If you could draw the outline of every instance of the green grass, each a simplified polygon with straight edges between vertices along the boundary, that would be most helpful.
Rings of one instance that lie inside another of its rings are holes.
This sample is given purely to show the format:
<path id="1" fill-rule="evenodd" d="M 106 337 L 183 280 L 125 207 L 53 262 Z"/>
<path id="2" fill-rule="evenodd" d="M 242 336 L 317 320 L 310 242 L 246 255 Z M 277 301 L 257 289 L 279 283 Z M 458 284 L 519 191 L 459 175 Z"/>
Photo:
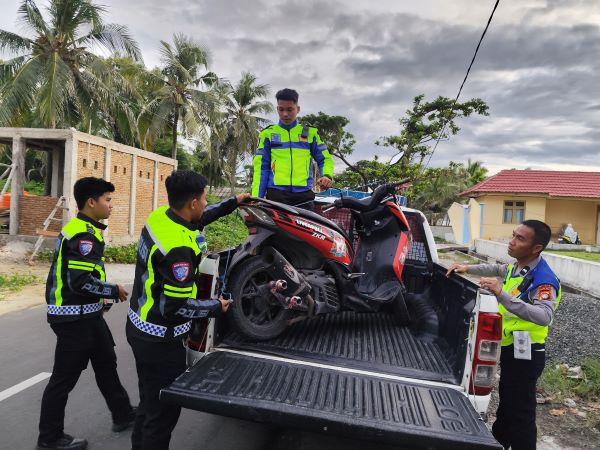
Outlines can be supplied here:
<path id="1" fill-rule="evenodd" d="M 15 292 L 21 290 L 25 286 L 31 284 L 37 283 L 39 280 L 37 276 L 31 275 L 12 275 L 0 274 L 0 300 L 2 300 L 7 292 Z"/>
<path id="2" fill-rule="evenodd" d="M 600 360 L 589 358 L 582 365 L 584 375 L 583 379 L 576 379 L 568 378 L 566 369 L 562 366 L 556 366 L 546 367 L 539 381 L 539 386 L 545 394 L 554 398 L 554 402 L 558 403 L 562 402 L 565 398 L 570 398 L 577 397 L 583 400 L 592 401 L 596 401 L 600 399 Z"/>
<path id="3" fill-rule="evenodd" d="M 548 253 L 580 259 L 595 262 L 600 262 L 600 253 L 596 252 L 576 251 L 551 250 L 546 250 L 545 252 Z"/>

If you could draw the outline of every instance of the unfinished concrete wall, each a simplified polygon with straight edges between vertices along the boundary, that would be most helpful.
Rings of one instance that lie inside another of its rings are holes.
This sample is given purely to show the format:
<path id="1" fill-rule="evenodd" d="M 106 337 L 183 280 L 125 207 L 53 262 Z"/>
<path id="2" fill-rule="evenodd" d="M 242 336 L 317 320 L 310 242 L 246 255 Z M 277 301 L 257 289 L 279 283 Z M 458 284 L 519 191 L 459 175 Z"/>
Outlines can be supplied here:
<path id="1" fill-rule="evenodd" d="M 115 191 L 112 196 L 112 202 L 113 208 L 111 216 L 108 221 L 108 234 L 112 236 L 121 236 L 129 234 L 130 200 L 131 181 L 132 171 L 132 155 L 117 151 L 111 151 L 111 162 L 112 170 L 110 170 L 110 181 L 115 185 Z"/>
<path id="2" fill-rule="evenodd" d="M 4 128 L 0 127 L 0 140 L 5 143 L 12 144 L 17 176 L 12 181 L 11 190 L 20 194 L 11 204 L 10 234 L 29 234 L 41 225 L 52 209 L 47 204 L 57 201 L 49 201 L 47 196 L 37 200 L 39 207 L 29 204 L 25 207 L 19 206 L 25 177 L 24 165 L 25 145 L 50 150 L 52 163 L 51 171 L 52 179 L 49 184 L 52 195 L 57 197 L 62 193 L 67 199 L 70 209 L 63 214 L 63 225 L 78 212 L 73 195 L 73 186 L 77 179 L 87 176 L 92 176 L 106 179 L 115 185 L 116 191 L 113 195 L 113 214 L 109 220 L 106 235 L 110 240 L 125 241 L 121 238 L 136 239 L 150 212 L 156 207 L 167 202 L 166 189 L 163 181 L 178 166 L 175 160 L 71 129 L 50 129 Z M 36 209 L 35 218 L 29 214 L 32 207 Z"/>
<path id="3" fill-rule="evenodd" d="M 34 196 L 24 195 L 20 197 L 19 208 L 19 234 L 34 236 L 37 228 L 42 229 L 44 222 L 58 202 L 58 198 L 47 196 Z M 62 226 L 61 222 L 56 221 L 52 221 L 47 230 L 60 232 Z M 62 214 L 62 210 L 57 213 L 57 217 L 60 218 Z"/>
<path id="4" fill-rule="evenodd" d="M 106 149 L 100 145 L 88 144 L 84 142 L 78 142 L 78 149 L 77 174 L 77 179 L 84 177 L 89 177 L 91 176 L 100 178 L 104 178 L 105 158 Z"/>
<path id="5" fill-rule="evenodd" d="M 134 234 L 138 235 L 141 231 L 145 223 L 147 218 L 154 208 L 153 205 L 154 179 L 155 166 L 154 161 L 146 158 L 137 157 L 137 181 L 135 203 Z M 161 187 L 164 189 L 164 182 Z"/>

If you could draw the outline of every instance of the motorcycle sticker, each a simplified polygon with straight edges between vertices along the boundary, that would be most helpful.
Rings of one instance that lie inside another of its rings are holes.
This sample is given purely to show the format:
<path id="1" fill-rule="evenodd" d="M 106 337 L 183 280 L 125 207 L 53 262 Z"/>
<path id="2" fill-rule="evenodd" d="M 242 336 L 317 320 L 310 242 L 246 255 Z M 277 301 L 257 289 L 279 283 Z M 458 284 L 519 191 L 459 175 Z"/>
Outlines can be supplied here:
<path id="1" fill-rule="evenodd" d="M 325 234 L 322 227 L 314 223 L 301 219 L 297 218 L 296 220 L 296 224 L 304 228 L 306 228 L 313 231 L 318 233 Z"/>
<path id="2" fill-rule="evenodd" d="M 347 247 L 344 238 L 340 235 L 335 235 L 333 239 L 333 245 L 330 251 L 334 256 L 338 257 L 342 257 L 346 256 L 347 252 Z"/>

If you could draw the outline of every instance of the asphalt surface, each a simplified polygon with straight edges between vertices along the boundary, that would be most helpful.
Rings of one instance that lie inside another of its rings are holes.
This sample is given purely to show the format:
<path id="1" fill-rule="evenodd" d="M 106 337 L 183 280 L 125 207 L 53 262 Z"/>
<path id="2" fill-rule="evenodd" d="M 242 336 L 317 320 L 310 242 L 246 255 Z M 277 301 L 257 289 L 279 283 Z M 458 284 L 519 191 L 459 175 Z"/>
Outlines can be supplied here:
<path id="1" fill-rule="evenodd" d="M 303 432 L 188 410 L 183 411 L 171 441 L 171 449 L 268 450 L 319 450 L 339 447 L 345 450 L 390 450 L 394 447 L 331 436 Z M 0 316 L 0 392 L 12 387 L 43 372 L 51 372 L 56 337 L 46 322 L 45 307 L 39 306 Z M 65 421 L 65 432 L 88 440 L 90 449 L 114 450 L 130 448 L 130 430 L 118 434 L 112 432 L 110 413 L 96 385 L 92 369 L 88 365 L 68 399 Z M 0 401 L 0 449 L 35 449 L 41 397 L 48 380 L 46 379 L 10 397 Z M 125 338 L 126 304 L 116 304 L 105 316 L 115 338 L 120 378 L 135 405 L 138 401 L 137 380 L 132 352 Z"/>

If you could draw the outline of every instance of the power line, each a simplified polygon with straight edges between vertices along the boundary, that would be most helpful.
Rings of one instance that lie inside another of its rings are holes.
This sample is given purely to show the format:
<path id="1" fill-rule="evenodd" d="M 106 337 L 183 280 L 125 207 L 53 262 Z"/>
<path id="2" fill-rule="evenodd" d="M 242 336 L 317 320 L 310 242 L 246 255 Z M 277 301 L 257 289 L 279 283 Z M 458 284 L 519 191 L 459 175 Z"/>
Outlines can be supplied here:
<path id="1" fill-rule="evenodd" d="M 452 113 L 464 86 L 467 80 L 480 48 L 482 42 L 487 32 L 499 3 L 500 0 L 496 0 L 495 4 L 488 20 L 485 28 L 480 38 L 471 61 L 469 65 L 464 78 L 461 84 L 457 94 L 452 104 L 450 113 Z M 449 120 L 444 122 L 433 149 L 426 164 L 425 165 L 422 170 L 425 170 L 428 166 L 430 162 L 432 157 L 436 150 L 439 143 Z"/>

